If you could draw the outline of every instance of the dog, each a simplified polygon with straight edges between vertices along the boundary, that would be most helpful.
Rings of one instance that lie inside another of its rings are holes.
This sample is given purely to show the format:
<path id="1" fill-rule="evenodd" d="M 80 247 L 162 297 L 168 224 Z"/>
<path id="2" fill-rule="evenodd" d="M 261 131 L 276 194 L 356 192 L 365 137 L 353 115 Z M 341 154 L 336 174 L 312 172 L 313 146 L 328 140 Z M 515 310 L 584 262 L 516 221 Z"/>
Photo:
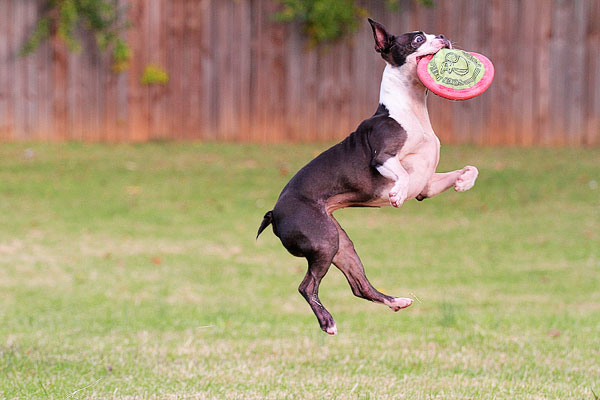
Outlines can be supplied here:
<path id="1" fill-rule="evenodd" d="M 373 116 L 363 121 L 356 130 L 342 141 L 322 153 L 297 172 L 283 189 L 273 209 L 266 213 L 258 230 L 257 237 L 272 223 L 273 232 L 292 255 L 307 258 L 308 270 L 298 289 L 312 309 L 322 330 L 331 335 L 337 334 L 336 322 L 318 298 L 319 285 L 332 263 L 345 275 L 354 295 L 367 300 L 384 304 L 396 311 L 410 306 L 414 300 L 410 298 L 389 296 L 376 290 L 366 277 L 363 265 L 354 248 L 353 243 L 331 213 L 345 207 L 377 207 L 389 205 L 399 208 L 405 202 L 412 199 L 422 200 L 435 196 L 452 187 L 460 193 L 472 188 L 478 175 L 477 167 L 469 166 L 452 172 L 436 173 L 440 152 L 440 143 L 431 126 L 427 108 L 427 90 L 417 77 L 417 63 L 421 57 L 434 53 L 443 48 L 452 48 L 451 43 L 442 35 L 433 35 L 418 31 L 395 36 L 389 33 L 382 24 L 368 19 L 373 31 L 375 49 L 386 63 L 382 78 L 378 108 Z"/>

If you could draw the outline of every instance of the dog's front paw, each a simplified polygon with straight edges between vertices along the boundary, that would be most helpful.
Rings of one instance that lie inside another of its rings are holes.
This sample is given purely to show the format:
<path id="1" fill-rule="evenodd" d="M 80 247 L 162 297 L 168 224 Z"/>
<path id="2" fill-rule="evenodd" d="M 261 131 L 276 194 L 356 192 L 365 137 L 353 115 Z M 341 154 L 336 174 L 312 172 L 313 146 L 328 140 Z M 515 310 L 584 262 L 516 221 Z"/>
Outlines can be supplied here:
<path id="1" fill-rule="evenodd" d="M 454 188 L 457 192 L 463 192 L 472 188 L 473 187 L 478 176 L 478 169 L 473 166 L 467 166 L 463 168 L 462 173 L 457 179 L 455 183 Z"/>
<path id="2" fill-rule="evenodd" d="M 394 207 L 399 207 L 403 204 L 407 197 L 408 186 L 394 186 L 390 192 L 389 191 L 389 196 L 390 204 Z"/>

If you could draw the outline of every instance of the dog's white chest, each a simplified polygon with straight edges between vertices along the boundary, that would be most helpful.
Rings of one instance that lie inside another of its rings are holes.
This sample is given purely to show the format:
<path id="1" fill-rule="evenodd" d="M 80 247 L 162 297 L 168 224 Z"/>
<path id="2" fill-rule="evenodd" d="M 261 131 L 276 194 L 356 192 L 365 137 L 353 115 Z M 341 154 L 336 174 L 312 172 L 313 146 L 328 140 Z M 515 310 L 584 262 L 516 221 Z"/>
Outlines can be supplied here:
<path id="1" fill-rule="evenodd" d="M 409 175 L 408 198 L 414 198 L 423 190 L 434 173 L 439 161 L 440 143 L 432 128 L 427 110 L 425 88 L 412 78 L 413 74 L 406 68 L 393 68 L 388 65 L 384 73 L 380 94 L 380 103 L 384 104 L 388 110 L 389 116 L 399 123 L 406 132 L 407 139 L 397 156 L 398 160 Z"/>

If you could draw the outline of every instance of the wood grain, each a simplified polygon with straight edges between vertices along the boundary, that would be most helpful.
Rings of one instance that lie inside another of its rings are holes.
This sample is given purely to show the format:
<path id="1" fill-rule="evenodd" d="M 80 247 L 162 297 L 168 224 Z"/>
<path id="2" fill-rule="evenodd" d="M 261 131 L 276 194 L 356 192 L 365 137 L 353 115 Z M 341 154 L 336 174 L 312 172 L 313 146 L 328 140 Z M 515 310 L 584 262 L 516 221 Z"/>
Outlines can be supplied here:
<path id="1" fill-rule="evenodd" d="M 124 34 L 133 51 L 130 68 L 121 74 L 111 71 L 110 52 L 101 53 L 88 33 L 81 32 L 82 52 L 70 53 L 56 36 L 32 55 L 21 57 L 17 53 L 34 26 L 42 7 L 36 0 L 2 0 L 0 10 L 0 140 L 70 140 L 120 142 L 158 140 L 187 140 L 275 142 L 292 141 L 329 141 L 343 138 L 376 109 L 383 62 L 374 50 L 371 30 L 366 20 L 360 20 L 358 32 L 339 43 L 311 46 L 298 23 L 280 23 L 272 17 L 282 6 L 273 0 L 119 0 L 134 25 Z M 452 102 L 429 94 L 431 122 L 443 143 L 471 143 L 485 145 L 544 145 L 597 146 L 600 140 L 600 0 L 490 0 L 435 0 L 435 7 L 425 7 L 414 1 L 400 1 L 400 11 L 390 11 L 383 1 L 358 1 L 368 9 L 371 17 L 382 22 L 393 34 L 417 29 L 449 37 L 457 47 L 486 54 L 496 66 L 496 80 L 487 92 L 466 102 Z M 154 64 L 166 70 L 170 78 L 168 85 L 142 85 L 140 81 L 146 65 Z"/>

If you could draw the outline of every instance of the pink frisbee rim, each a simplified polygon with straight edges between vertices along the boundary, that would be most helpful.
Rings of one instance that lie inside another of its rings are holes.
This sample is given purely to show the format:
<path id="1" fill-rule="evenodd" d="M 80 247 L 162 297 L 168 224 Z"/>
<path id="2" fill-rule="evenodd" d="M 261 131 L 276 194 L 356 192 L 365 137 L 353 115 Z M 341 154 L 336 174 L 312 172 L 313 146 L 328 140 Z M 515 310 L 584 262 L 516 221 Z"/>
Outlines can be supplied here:
<path id="1" fill-rule="evenodd" d="M 464 89 L 453 89 L 435 82 L 427 70 L 428 65 L 435 54 L 425 56 L 419 60 L 417 67 L 417 74 L 422 83 L 430 90 L 434 93 L 442 97 L 453 100 L 466 100 L 478 96 L 487 90 L 493 81 L 495 73 L 494 67 L 491 61 L 486 57 L 478 53 L 472 52 L 468 52 L 484 64 L 484 74 L 480 81 L 471 87 Z"/>

